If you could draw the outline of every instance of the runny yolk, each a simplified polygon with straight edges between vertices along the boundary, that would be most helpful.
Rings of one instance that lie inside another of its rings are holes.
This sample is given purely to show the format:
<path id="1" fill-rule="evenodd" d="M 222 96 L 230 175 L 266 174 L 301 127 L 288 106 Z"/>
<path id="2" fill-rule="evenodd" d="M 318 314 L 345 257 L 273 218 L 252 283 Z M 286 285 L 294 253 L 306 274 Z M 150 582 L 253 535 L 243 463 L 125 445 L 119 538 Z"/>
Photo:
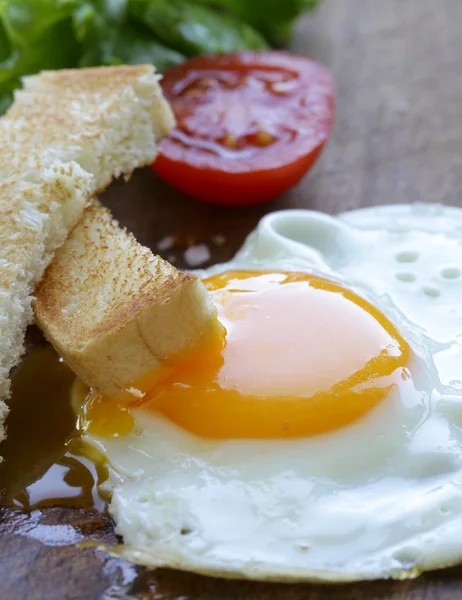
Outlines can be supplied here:
<path id="1" fill-rule="evenodd" d="M 207 348 L 165 361 L 155 380 L 141 386 L 145 394 L 142 401 L 134 403 L 161 414 L 190 432 L 207 438 L 271 438 L 308 436 L 335 430 L 356 420 L 382 401 L 399 382 L 410 357 L 409 347 L 386 317 L 365 300 L 337 283 L 303 273 L 228 271 L 204 281 L 217 307 L 219 319 L 227 331 L 225 343 L 218 349 Z M 121 417 L 119 434 L 127 433 L 129 415 L 120 417 L 126 406 L 111 412 L 107 401 L 93 403 L 93 425 Z"/>

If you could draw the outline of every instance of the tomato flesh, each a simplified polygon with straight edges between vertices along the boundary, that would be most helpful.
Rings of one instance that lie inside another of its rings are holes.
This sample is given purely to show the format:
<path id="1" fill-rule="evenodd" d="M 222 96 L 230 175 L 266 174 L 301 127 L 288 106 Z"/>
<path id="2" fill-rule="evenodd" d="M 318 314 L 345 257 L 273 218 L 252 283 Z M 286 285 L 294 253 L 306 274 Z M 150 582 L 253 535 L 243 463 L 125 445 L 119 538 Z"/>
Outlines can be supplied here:
<path id="1" fill-rule="evenodd" d="M 152 167 L 159 176 L 186 194 L 211 203 L 241 205 L 262 202 L 280 195 L 299 181 L 316 160 L 328 138 L 333 119 L 333 85 L 330 75 L 324 67 L 306 58 L 286 52 L 264 51 L 194 58 L 168 71 L 162 82 L 164 93 L 173 106 L 177 124 L 170 136 L 161 143 L 159 155 Z"/>

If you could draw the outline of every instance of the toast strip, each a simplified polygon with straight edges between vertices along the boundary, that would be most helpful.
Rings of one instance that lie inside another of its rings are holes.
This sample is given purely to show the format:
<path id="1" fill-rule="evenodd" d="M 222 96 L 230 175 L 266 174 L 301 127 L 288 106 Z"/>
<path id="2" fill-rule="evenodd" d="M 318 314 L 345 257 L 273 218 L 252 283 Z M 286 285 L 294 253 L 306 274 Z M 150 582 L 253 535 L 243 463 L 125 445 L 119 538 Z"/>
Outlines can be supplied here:
<path id="1" fill-rule="evenodd" d="M 137 167 L 150 163 L 155 158 L 158 140 L 169 131 L 173 124 L 173 116 L 162 94 L 152 65 L 109 67 L 48 72 L 24 79 L 24 89 L 16 92 L 14 104 L 0 121 L 0 430 L 0 442 L 5 434 L 3 424 L 8 410 L 4 402 L 10 391 L 9 372 L 20 361 L 26 327 L 32 321 L 31 294 L 56 250 L 65 240 L 70 231 L 82 217 L 83 210 L 94 193 L 105 188 L 114 176 L 128 175 Z"/>
<path id="2" fill-rule="evenodd" d="M 129 384 L 151 373 L 158 367 L 161 360 L 182 353 L 199 344 L 201 340 L 218 333 L 219 327 L 216 310 L 203 285 L 194 275 L 177 271 L 174 267 L 141 245 L 112 219 L 110 212 L 96 203 L 85 210 L 83 218 L 58 252 L 35 291 L 34 308 L 36 319 L 48 339 L 77 375 L 92 388 L 110 396 L 120 395 Z"/>

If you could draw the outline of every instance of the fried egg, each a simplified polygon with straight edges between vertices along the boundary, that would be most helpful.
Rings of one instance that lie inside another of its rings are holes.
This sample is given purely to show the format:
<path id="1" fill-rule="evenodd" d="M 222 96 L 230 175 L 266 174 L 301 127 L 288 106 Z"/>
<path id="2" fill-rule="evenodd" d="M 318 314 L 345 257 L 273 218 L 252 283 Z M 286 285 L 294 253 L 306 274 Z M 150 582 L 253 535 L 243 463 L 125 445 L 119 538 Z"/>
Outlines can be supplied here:
<path id="1" fill-rule="evenodd" d="M 462 562 L 462 210 L 440 206 L 402 205 L 354 211 L 335 217 L 305 210 L 277 212 L 264 217 L 233 260 L 200 273 L 213 298 L 227 335 L 218 348 L 209 347 L 166 363 L 163 373 L 147 394 L 127 408 L 117 410 L 100 403 L 87 404 L 85 440 L 104 454 L 110 468 L 111 512 L 124 543 L 119 552 L 128 559 L 150 566 L 165 566 L 218 576 L 287 581 L 340 581 L 412 577 L 425 570 Z"/>

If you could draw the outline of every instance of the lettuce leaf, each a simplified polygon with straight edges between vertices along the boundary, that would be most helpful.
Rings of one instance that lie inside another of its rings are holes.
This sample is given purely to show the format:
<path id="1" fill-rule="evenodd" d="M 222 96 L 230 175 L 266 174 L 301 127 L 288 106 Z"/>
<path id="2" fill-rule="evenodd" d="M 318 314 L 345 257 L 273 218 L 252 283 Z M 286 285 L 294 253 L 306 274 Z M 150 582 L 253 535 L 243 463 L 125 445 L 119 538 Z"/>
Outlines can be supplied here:
<path id="1" fill-rule="evenodd" d="M 166 46 L 156 39 L 149 30 L 146 31 L 143 27 L 127 24 L 120 29 L 114 39 L 111 50 L 110 64 L 136 64 L 151 63 L 155 65 L 158 70 L 162 72 L 174 65 L 181 63 L 186 59 L 185 55 Z"/>
<path id="2" fill-rule="evenodd" d="M 271 45 L 283 45 L 289 42 L 293 23 L 296 18 L 303 12 L 307 10 L 313 10 L 319 4 L 319 0 L 199 0 L 205 5 L 217 9 L 225 10 L 232 14 L 237 18 L 249 24 L 259 31 L 267 40 Z"/>
<path id="3" fill-rule="evenodd" d="M 269 44 L 281 44 L 287 42 L 293 20 L 304 10 L 313 6 L 319 0 L 0 0 L 0 115 L 12 101 L 14 90 L 21 85 L 21 76 L 43 70 L 98 65 L 153 63 L 162 71 L 192 55 L 267 48 Z"/>
<path id="4" fill-rule="evenodd" d="M 268 46 L 262 35 L 246 23 L 241 21 L 226 13 L 214 10 L 186 0 L 131 0 L 130 5 L 130 14 L 146 25 L 167 45 L 178 49 L 188 56 L 205 53 L 220 53 L 250 49 L 264 49 Z"/>
<path id="5" fill-rule="evenodd" d="M 75 0 L 35 0 L 31 3 L 27 0 L 17 0 L 11 3 L 4 0 L 0 5 L 0 84 L 1 106 L 3 110 L 7 105 L 7 99 L 12 99 L 12 91 L 20 85 L 20 77 L 25 74 L 33 73 L 43 69 L 58 69 L 74 63 L 78 56 L 78 49 L 75 45 L 71 16 L 76 4 Z"/>

